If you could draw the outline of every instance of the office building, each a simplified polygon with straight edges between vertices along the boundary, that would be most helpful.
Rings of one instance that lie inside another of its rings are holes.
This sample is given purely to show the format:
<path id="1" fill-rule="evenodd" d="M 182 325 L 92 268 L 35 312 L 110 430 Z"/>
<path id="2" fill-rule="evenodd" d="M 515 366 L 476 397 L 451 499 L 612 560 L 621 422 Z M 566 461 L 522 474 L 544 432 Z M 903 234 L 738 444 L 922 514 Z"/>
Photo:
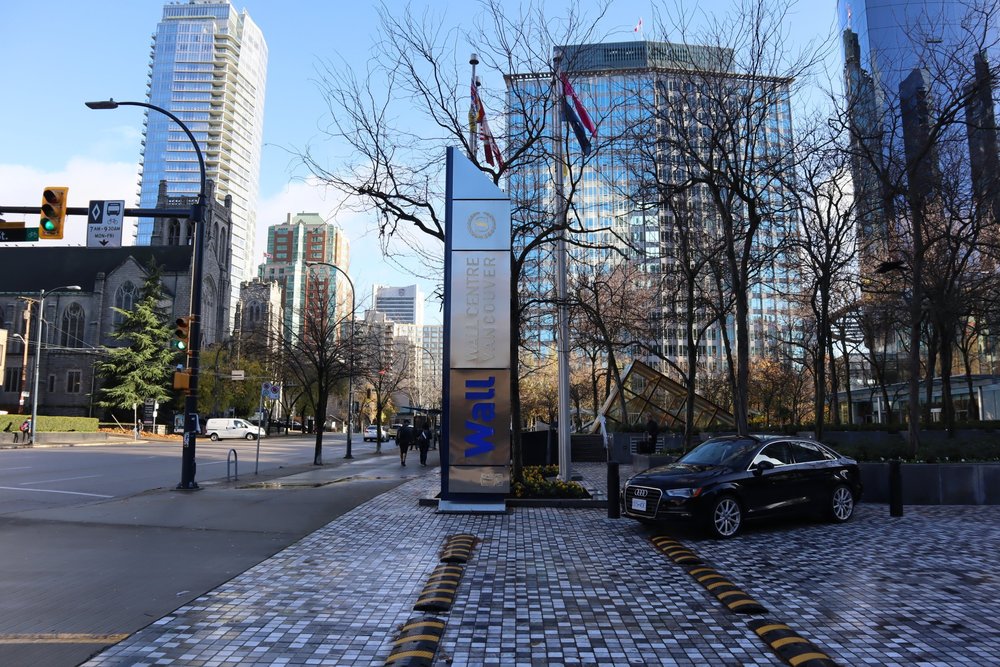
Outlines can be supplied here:
<path id="1" fill-rule="evenodd" d="M 413 285 L 401 287 L 392 287 L 380 285 L 373 285 L 373 301 L 375 311 L 383 313 L 390 319 L 399 324 L 408 324 L 423 327 L 423 319 L 424 295 L 417 285 Z"/>
<path id="2" fill-rule="evenodd" d="M 294 215 L 288 214 L 285 222 L 268 228 L 266 260 L 259 268 L 259 278 L 277 282 L 283 289 L 282 310 L 285 336 L 300 333 L 304 314 L 310 308 L 312 299 L 321 298 L 329 286 L 335 291 L 333 317 L 342 320 L 349 317 L 351 298 L 350 285 L 341 272 L 322 265 L 308 266 L 313 263 L 330 263 L 349 275 L 350 259 L 349 243 L 341 229 L 325 221 L 318 213 L 301 213 Z"/>
<path id="3" fill-rule="evenodd" d="M 203 153 L 208 178 L 215 182 L 217 198 L 232 197 L 231 255 L 227 313 L 234 313 L 241 283 L 254 277 L 252 263 L 262 144 L 265 88 L 268 52 L 262 33 L 245 11 L 239 12 L 226 0 L 193 0 L 166 4 L 153 38 L 150 64 L 148 102 L 173 113 L 190 128 Z M 200 176 L 196 153 L 186 134 L 168 117 L 151 110 L 146 116 L 142 155 L 140 206 L 153 209 L 159 196 L 161 180 L 166 182 L 170 197 L 191 197 L 199 192 Z M 153 234 L 153 219 L 139 219 L 136 245 L 150 245 Z"/>
<path id="4" fill-rule="evenodd" d="M 625 262 L 639 266 L 651 278 L 671 273 L 678 258 L 678 239 L 673 221 L 678 212 L 662 206 L 656 192 L 644 180 L 651 170 L 653 150 L 639 146 L 656 147 L 656 170 L 664 182 L 684 182 L 689 157 L 674 152 L 680 130 L 672 120 L 674 112 L 689 103 L 691 143 L 704 142 L 701 127 L 712 122 L 708 116 L 698 117 L 697 84 L 700 72 L 719 89 L 740 93 L 747 80 L 731 70 L 732 51 L 718 47 L 645 41 L 574 45 L 562 48 L 562 65 L 588 113 L 600 124 L 593 154 L 582 162 L 571 132 L 569 143 L 574 182 L 571 218 L 585 230 L 574 235 L 568 271 L 572 274 Z M 778 254 L 763 267 L 750 295 L 750 354 L 761 355 L 774 340 L 788 339 L 784 328 L 791 320 L 794 277 L 787 268 L 795 264 Z M 774 93 L 765 110 L 759 112 L 763 139 L 752 142 L 753 156 L 785 155 L 792 135 L 787 80 L 763 77 L 760 86 Z M 648 342 L 676 367 L 686 366 L 686 342 L 682 325 L 684 305 L 661 293 L 649 306 L 650 317 L 659 325 L 658 339 Z M 508 191 L 512 200 L 525 204 L 540 217 L 553 215 L 552 166 L 540 163 L 511 174 Z M 550 247 L 534 253 L 526 264 L 521 287 L 537 299 L 553 298 L 554 266 Z M 701 237 L 713 237 L 719 228 L 715 204 L 704 187 L 689 188 L 684 205 Z M 730 316 L 724 324 L 710 323 L 698 351 L 699 364 L 710 370 L 722 369 L 725 361 L 721 327 L 726 326 L 731 340 L 735 340 L 735 323 Z M 550 94 L 551 72 L 514 74 L 506 78 L 509 99 L 540 99 Z M 759 247 L 778 247 L 779 240 L 798 233 L 794 222 L 779 213 L 769 217 L 756 236 Z M 531 324 L 521 339 L 541 354 L 550 345 L 554 322 L 543 313 L 531 313 L 524 319 Z M 507 121 L 515 138 L 523 128 L 523 109 L 512 110 Z M 655 355 L 642 359 L 660 371 L 668 366 Z M 782 185 L 774 184 L 774 198 L 781 199 Z M 539 103 L 534 108 L 546 110 L 550 106 Z"/>

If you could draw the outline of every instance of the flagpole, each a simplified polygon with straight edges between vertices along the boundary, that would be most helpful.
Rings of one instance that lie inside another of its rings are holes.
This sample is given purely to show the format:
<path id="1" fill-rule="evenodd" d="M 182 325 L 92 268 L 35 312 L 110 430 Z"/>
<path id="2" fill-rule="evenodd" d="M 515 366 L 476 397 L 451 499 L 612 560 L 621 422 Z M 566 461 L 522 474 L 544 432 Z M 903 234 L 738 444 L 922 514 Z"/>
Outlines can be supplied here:
<path id="1" fill-rule="evenodd" d="M 469 123 L 469 157 L 471 161 L 476 162 L 476 156 L 478 151 L 477 140 L 478 133 L 477 130 L 477 121 L 478 109 L 475 110 L 475 115 L 470 102 Z M 472 71 L 471 85 L 478 89 L 478 82 L 476 74 L 476 67 L 479 62 L 477 53 L 471 53 L 469 61 Z"/>
<path id="2" fill-rule="evenodd" d="M 565 482 L 571 480 L 571 447 L 569 425 L 569 336 L 567 294 L 567 246 L 566 231 L 567 213 L 564 192 L 564 171 L 566 167 L 562 146 L 563 129 L 562 108 L 563 96 L 558 77 L 562 55 L 557 50 L 553 57 L 553 107 L 554 125 L 553 130 L 556 171 L 554 179 L 557 219 L 560 229 L 556 248 L 557 334 L 558 384 L 558 429 L 559 479 Z"/>

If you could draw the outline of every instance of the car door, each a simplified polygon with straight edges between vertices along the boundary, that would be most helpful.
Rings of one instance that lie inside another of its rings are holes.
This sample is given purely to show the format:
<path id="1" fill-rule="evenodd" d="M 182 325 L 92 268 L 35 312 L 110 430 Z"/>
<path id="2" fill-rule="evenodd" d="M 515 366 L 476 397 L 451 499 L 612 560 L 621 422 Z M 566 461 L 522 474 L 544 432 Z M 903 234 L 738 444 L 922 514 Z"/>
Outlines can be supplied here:
<path id="1" fill-rule="evenodd" d="M 806 441 L 795 441 L 790 443 L 792 456 L 802 478 L 804 496 L 801 503 L 824 507 L 832 490 L 830 482 L 833 473 L 832 458 L 819 447 L 813 443 Z"/>
<path id="2" fill-rule="evenodd" d="M 798 502 L 803 493 L 801 476 L 794 463 L 788 441 L 775 441 L 767 444 L 752 460 L 749 469 L 750 473 L 745 484 L 744 502 L 749 514 L 766 514 L 780 512 L 786 510 Z M 754 471 L 761 462 L 769 463 L 774 467 L 755 473 Z"/>

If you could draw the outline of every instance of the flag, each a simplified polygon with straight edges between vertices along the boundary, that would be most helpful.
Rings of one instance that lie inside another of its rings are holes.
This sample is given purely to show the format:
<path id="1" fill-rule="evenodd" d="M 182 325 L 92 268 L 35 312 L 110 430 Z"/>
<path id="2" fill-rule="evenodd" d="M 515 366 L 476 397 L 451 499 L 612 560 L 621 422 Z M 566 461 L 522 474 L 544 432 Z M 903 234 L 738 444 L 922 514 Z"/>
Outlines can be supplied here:
<path id="1" fill-rule="evenodd" d="M 564 119 L 570 124 L 579 142 L 583 155 L 588 155 L 591 149 L 591 137 L 596 136 L 597 129 L 569 81 L 568 77 L 564 72 L 560 72 L 559 76 L 562 83 L 563 92 L 562 99 L 562 107 Z"/>
<path id="2" fill-rule="evenodd" d="M 477 123 L 479 127 L 479 136 L 482 140 L 486 162 L 502 170 L 504 163 L 497 144 L 488 125 L 483 104 L 478 94 L 478 87 L 474 77 L 471 86 L 471 104 L 469 114 L 470 131 L 475 131 Z"/>
<path id="3" fill-rule="evenodd" d="M 642 18 L 640 17 L 633 31 L 635 33 L 640 33 L 642 32 L 643 22 Z"/>

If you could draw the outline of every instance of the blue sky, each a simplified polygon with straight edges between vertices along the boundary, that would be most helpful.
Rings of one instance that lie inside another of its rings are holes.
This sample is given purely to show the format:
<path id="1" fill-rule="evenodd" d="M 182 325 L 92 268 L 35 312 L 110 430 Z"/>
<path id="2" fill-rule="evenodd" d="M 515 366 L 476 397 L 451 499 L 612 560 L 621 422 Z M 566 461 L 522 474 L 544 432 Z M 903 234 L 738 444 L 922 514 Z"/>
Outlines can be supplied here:
<path id="1" fill-rule="evenodd" d="M 71 206 L 85 206 L 88 199 L 124 199 L 129 206 L 136 202 L 142 111 L 133 107 L 104 112 L 86 109 L 85 100 L 109 99 L 145 101 L 151 38 L 164 6 L 161 0 L 119 0 L 112 2 L 52 0 L 34 3 L 9 0 L 0 3 L 0 62 L 4 62 L 3 99 L 0 106 L 0 205 L 34 205 L 46 185 L 68 185 Z M 341 196 L 304 181 L 305 173 L 291 153 L 312 144 L 322 150 L 320 127 L 327 109 L 315 84 L 315 67 L 321 58 L 345 59 L 352 67 L 363 68 L 376 38 L 377 16 L 374 3 L 289 0 L 235 0 L 236 9 L 246 9 L 263 32 L 269 48 L 269 58 L 258 228 L 283 221 L 287 213 L 309 211 L 331 216 Z M 359 214 L 342 212 L 330 219 L 343 227 L 352 245 L 351 275 L 357 285 L 359 305 L 367 301 L 372 283 L 411 284 L 418 281 L 381 261 L 372 221 Z M 835 0 L 801 0 L 791 16 L 793 37 L 800 39 L 829 36 L 835 15 Z M 641 16 L 648 31 L 654 14 L 648 1 L 614 0 L 600 28 L 617 39 L 631 39 L 633 27 Z M 426 6 L 445 13 L 445 26 L 471 22 L 480 7 L 476 2 L 409 2 L 416 12 Z M 72 217 L 66 243 L 85 244 L 85 220 Z M 696 14 L 727 10 L 729 0 L 690 2 Z M 563 2 L 545 2 L 546 13 L 556 17 Z M 258 233 L 254 262 L 261 260 L 265 244 Z M 427 303 L 428 320 L 439 320 L 436 304 Z M 572 3 L 583 11 L 593 11 L 591 0 Z M 408 3 L 389 1 L 387 5 L 399 11 Z M 467 59 L 471 47 L 456 56 L 461 63 Z M 419 283 L 428 295 L 434 287 L 429 283 Z M 494 86 L 503 86 L 498 74 Z"/>

